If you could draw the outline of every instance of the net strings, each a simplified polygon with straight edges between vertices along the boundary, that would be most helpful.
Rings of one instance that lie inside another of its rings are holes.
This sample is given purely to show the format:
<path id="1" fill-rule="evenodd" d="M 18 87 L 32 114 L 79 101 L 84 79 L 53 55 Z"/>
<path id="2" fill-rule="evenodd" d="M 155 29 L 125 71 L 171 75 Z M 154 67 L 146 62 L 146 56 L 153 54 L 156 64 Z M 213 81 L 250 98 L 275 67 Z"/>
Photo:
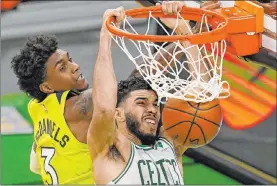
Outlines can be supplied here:
<path id="1" fill-rule="evenodd" d="M 167 41 L 160 45 L 159 45 L 151 41 L 144 41 L 134 40 L 112 35 L 114 41 L 134 64 L 136 68 L 142 76 L 158 94 L 161 102 L 165 102 L 169 98 L 181 99 L 186 101 L 203 102 L 210 101 L 216 98 L 227 98 L 229 95 L 229 83 L 221 80 L 222 74 L 223 57 L 226 50 L 226 44 L 225 40 L 218 42 L 210 43 L 211 52 L 207 51 L 206 45 L 192 45 L 188 47 L 183 46 L 180 41 L 174 42 L 174 48 L 172 53 L 168 52 L 164 47 L 169 43 Z M 177 14 L 176 25 L 170 34 L 158 19 L 152 16 L 151 11 L 148 18 L 147 28 L 144 34 L 148 36 L 152 19 L 161 27 L 168 36 L 173 36 L 181 20 L 189 28 L 188 22 L 184 20 L 179 13 Z M 142 34 L 137 32 L 131 24 L 126 16 L 120 29 L 124 32 L 132 33 L 137 35 Z M 203 14 L 198 33 L 201 33 L 205 27 L 209 32 L 209 26 L 207 22 L 207 17 Z M 129 50 L 126 41 L 130 42 L 134 45 L 138 52 L 138 54 L 132 53 Z M 196 46 L 198 53 L 197 57 L 190 55 L 189 49 Z M 160 56 L 166 61 L 166 64 L 162 64 L 156 60 L 158 54 Z M 176 56 L 181 53 L 185 54 L 186 58 L 177 59 Z M 207 82 L 202 78 L 204 75 L 208 75 L 210 80 Z M 188 74 L 187 78 L 182 78 L 180 74 L 184 72 Z M 188 64 L 193 68 L 194 74 L 188 68 Z M 171 57 L 169 61 L 165 56 L 165 54 Z M 200 67 L 205 68 L 204 72 L 201 72 Z M 153 49 L 155 49 L 157 53 L 152 53 Z M 188 30 L 192 35 L 192 29 Z M 217 26 L 220 27 L 223 23 Z"/>

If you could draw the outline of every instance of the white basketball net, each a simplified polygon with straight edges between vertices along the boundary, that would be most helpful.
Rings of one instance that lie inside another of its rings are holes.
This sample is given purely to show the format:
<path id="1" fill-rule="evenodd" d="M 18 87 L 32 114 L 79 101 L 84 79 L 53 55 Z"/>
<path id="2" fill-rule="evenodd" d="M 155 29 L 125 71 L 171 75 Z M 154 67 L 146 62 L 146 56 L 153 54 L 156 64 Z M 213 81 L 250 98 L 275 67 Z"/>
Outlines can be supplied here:
<path id="1" fill-rule="evenodd" d="M 152 41 L 144 41 L 134 40 L 112 35 L 113 39 L 117 44 L 126 54 L 130 60 L 134 63 L 136 68 L 145 79 L 157 93 L 161 102 L 161 98 L 165 98 L 166 101 L 169 98 L 173 98 L 196 102 L 205 102 L 210 101 L 216 98 L 227 98 L 229 95 L 229 83 L 221 80 L 222 76 L 222 69 L 223 59 L 226 49 L 226 44 L 225 40 L 218 42 L 210 43 L 212 52 L 208 52 L 205 45 L 193 45 L 186 47 L 183 46 L 180 41 L 173 42 L 174 48 L 172 53 L 168 52 L 164 47 L 169 43 L 164 43 L 160 46 Z M 171 34 L 166 30 L 159 20 L 152 16 L 150 11 L 149 16 L 147 29 L 144 34 L 149 34 L 150 27 L 150 23 L 153 19 L 169 36 L 173 35 L 177 27 L 179 21 L 183 21 L 188 27 L 188 23 L 178 14 L 178 18 L 175 27 Z M 127 32 L 135 34 L 143 34 L 137 32 L 128 20 L 127 16 L 120 28 L 123 32 Z M 205 15 L 203 15 L 199 31 L 196 32 L 201 34 L 204 25 L 209 32 L 209 26 Z M 138 52 L 130 52 L 130 46 L 125 44 L 126 41 L 133 44 Z M 159 54 L 166 62 L 166 64 L 162 64 L 158 61 L 156 59 Z M 197 55 L 192 56 L 190 52 L 194 46 L 197 52 Z M 177 59 L 177 55 L 181 53 L 185 54 L 186 58 Z M 152 53 L 154 48 L 158 52 Z M 208 80 L 203 79 L 203 77 L 209 77 Z M 168 61 L 165 55 L 169 55 Z M 193 72 L 193 74 L 189 69 L 189 65 Z M 186 73 L 186 78 L 182 77 Z"/>

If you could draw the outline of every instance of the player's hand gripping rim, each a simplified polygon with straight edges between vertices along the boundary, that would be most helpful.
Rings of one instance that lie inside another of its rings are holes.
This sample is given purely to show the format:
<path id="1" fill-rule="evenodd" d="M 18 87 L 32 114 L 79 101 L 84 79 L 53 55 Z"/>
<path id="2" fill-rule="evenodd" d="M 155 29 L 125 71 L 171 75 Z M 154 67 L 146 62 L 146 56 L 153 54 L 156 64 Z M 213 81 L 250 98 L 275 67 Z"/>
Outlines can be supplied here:
<path id="1" fill-rule="evenodd" d="M 191 29 L 189 25 L 184 22 L 185 21 L 180 18 L 177 18 L 177 15 L 182 11 L 182 7 L 185 6 L 186 6 L 184 2 L 180 1 L 164 1 L 160 3 L 155 4 L 157 5 L 161 5 L 162 9 L 162 12 L 166 15 L 176 15 L 176 18 L 160 18 L 160 21 L 164 23 L 168 28 L 173 29 L 176 27 L 175 33 L 182 35 L 187 35 L 191 34 Z M 180 20 L 177 20 L 178 19 Z M 176 25 L 177 24 L 179 25 Z"/>
<path id="2" fill-rule="evenodd" d="M 123 6 L 119 7 L 115 9 L 107 9 L 104 14 L 103 17 L 103 22 L 101 31 L 101 35 L 104 34 L 109 34 L 109 32 L 106 26 L 106 22 L 109 17 L 114 16 L 116 21 L 115 25 L 116 25 L 118 28 L 125 18 L 125 11 L 123 7 L 121 7 Z"/>
<path id="3" fill-rule="evenodd" d="M 157 6 L 161 5 L 162 6 L 162 10 L 165 15 L 177 15 L 177 13 L 181 11 L 183 6 L 185 6 L 185 4 L 183 2 L 179 1 L 164 1 L 156 3 Z"/>
<path id="4" fill-rule="evenodd" d="M 221 7 L 221 3 L 220 2 L 216 0 L 217 1 L 207 1 L 200 4 L 200 7 L 201 9 L 213 11 L 213 10 L 218 9 Z M 201 25 L 200 21 L 199 23 L 198 21 L 195 26 L 192 28 L 192 32 L 195 33 L 199 33 Z M 209 31 L 205 25 L 204 23 L 202 27 L 202 32 L 205 32 Z"/>

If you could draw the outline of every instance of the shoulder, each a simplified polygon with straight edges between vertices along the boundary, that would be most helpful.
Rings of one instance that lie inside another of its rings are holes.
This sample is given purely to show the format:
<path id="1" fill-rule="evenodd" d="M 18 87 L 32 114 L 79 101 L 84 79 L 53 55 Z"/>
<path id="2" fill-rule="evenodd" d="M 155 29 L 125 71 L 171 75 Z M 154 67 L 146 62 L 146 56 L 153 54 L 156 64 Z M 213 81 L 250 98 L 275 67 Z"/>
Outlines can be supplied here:
<path id="1" fill-rule="evenodd" d="M 69 92 L 66 98 L 65 107 L 65 111 L 64 113 L 66 118 L 72 118 L 75 120 L 83 119 L 87 119 L 90 120 L 92 116 L 93 107 L 92 102 L 92 89 L 89 89 L 82 92 L 78 92 L 72 91 Z"/>
<path id="2" fill-rule="evenodd" d="M 166 140 L 168 142 L 173 146 L 174 146 L 174 138 L 173 138 L 169 135 L 168 134 L 164 129 L 162 125 L 160 128 L 159 135 L 158 139 Z"/>
<path id="3" fill-rule="evenodd" d="M 163 127 L 161 127 L 160 132 L 159 138 L 157 138 L 163 140 L 163 141 L 168 143 L 171 148 L 172 146 L 173 151 L 176 153 L 177 157 L 181 157 L 183 154 L 188 148 L 189 147 L 185 147 L 184 144 L 179 141 L 176 137 L 172 136 L 171 136 L 165 131 Z"/>
<path id="4" fill-rule="evenodd" d="M 34 104 L 38 102 L 36 99 L 32 98 L 28 103 L 28 104 L 27 106 L 29 113 L 32 108 L 33 110 Z"/>
<path id="5" fill-rule="evenodd" d="M 85 115 L 86 114 L 90 112 L 92 113 L 92 89 L 89 89 L 84 91 L 79 94 L 78 99 L 76 102 L 75 106 L 81 113 Z"/>

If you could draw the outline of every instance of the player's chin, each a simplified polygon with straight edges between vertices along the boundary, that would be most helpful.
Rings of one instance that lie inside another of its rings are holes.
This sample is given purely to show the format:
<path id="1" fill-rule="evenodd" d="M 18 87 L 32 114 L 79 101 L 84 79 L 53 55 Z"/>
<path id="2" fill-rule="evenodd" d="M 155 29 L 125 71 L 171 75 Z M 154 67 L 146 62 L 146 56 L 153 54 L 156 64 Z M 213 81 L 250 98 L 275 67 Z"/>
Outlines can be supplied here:
<path id="1" fill-rule="evenodd" d="M 89 85 L 86 79 L 84 79 L 77 81 L 77 84 L 75 85 L 75 89 L 79 90 L 80 91 L 88 89 Z"/>
<path id="2" fill-rule="evenodd" d="M 152 135 L 155 136 L 157 131 L 157 127 L 153 126 L 151 126 L 147 129 L 149 129 L 147 132 L 148 135 Z"/>

